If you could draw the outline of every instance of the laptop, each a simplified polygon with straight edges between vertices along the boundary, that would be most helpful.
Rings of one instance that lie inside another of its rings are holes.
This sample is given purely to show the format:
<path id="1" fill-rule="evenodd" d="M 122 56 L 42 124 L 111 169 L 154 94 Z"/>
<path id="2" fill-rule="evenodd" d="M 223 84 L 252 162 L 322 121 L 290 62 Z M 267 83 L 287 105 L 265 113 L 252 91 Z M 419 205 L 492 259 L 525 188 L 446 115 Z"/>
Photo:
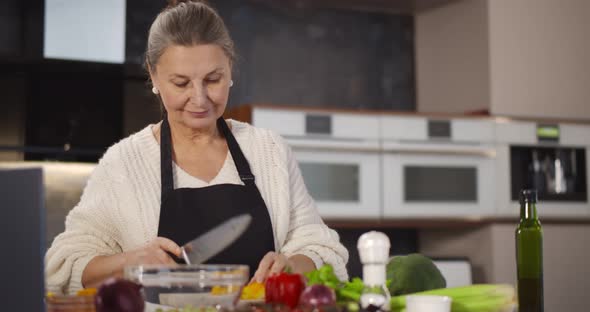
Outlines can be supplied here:
<path id="1" fill-rule="evenodd" d="M 0 260 L 0 305 L 2 311 L 45 311 L 44 297 L 45 293 L 44 282 L 45 228 L 45 217 L 43 176 L 41 168 L 27 168 L 25 169 L 0 169 L 0 245 L 2 250 Z"/>

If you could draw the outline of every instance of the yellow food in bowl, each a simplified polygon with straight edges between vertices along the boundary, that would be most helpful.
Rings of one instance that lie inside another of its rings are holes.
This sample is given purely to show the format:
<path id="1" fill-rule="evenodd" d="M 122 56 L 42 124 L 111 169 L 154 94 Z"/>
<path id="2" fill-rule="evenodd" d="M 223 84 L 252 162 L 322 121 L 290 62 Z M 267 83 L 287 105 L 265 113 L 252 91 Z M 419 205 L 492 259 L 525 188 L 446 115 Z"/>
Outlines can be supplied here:
<path id="1" fill-rule="evenodd" d="M 265 285 L 261 283 L 255 282 L 252 283 L 247 285 L 242 289 L 242 291 L 240 299 L 245 300 L 260 300 L 264 299 L 265 295 Z"/>
<path id="2" fill-rule="evenodd" d="M 211 290 L 211 294 L 214 295 L 225 295 L 233 293 L 239 291 L 239 287 L 234 285 L 230 285 L 226 286 L 213 286 Z"/>
<path id="3" fill-rule="evenodd" d="M 82 289 L 77 292 L 77 296 L 92 296 L 96 295 L 97 291 L 97 289 L 95 288 L 84 288 L 86 289 Z"/>

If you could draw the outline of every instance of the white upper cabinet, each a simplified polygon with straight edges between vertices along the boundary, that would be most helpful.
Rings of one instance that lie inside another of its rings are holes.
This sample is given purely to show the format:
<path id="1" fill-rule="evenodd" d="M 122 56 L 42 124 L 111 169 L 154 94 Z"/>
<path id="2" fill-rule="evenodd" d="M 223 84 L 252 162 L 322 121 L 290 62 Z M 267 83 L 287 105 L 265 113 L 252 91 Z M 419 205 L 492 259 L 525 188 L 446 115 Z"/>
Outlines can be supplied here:
<path id="1" fill-rule="evenodd" d="M 361 114 L 342 112 L 316 111 L 300 111 L 288 109 L 272 108 L 255 108 L 253 110 L 253 116 L 252 120 L 253 124 L 259 127 L 271 129 L 284 136 L 297 137 L 344 139 L 361 140 L 379 140 L 379 119 L 377 115 L 367 114 Z"/>

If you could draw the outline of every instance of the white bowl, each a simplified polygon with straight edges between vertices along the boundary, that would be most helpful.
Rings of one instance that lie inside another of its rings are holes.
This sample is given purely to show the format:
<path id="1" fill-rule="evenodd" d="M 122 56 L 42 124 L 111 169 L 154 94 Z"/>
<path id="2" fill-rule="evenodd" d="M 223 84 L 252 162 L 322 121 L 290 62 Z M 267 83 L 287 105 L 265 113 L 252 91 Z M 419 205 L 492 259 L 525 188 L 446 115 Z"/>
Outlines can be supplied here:
<path id="1" fill-rule="evenodd" d="M 452 299 L 446 296 L 424 295 L 408 295 L 406 298 L 406 312 L 450 312 Z"/>

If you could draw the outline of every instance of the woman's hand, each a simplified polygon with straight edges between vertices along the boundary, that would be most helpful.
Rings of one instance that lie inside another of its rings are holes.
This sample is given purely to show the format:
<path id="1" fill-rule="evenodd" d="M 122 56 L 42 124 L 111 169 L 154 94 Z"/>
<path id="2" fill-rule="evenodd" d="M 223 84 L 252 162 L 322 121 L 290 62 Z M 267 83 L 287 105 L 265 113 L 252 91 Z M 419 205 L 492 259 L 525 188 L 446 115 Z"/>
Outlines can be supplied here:
<path id="1" fill-rule="evenodd" d="M 181 256 L 181 249 L 175 242 L 169 239 L 161 237 L 157 237 L 146 245 L 138 249 L 124 253 L 125 257 L 125 266 L 132 265 L 168 264 L 174 264 L 176 263 L 167 252 L 179 257 Z"/>
<path id="2" fill-rule="evenodd" d="M 294 255 L 288 258 L 282 254 L 274 252 L 268 252 L 261 261 L 258 268 L 251 280 L 261 283 L 265 281 L 268 276 L 282 272 L 288 267 L 289 267 L 292 273 L 297 273 L 301 274 L 316 269 L 313 261 L 309 257 L 302 255 Z"/>
<path id="3" fill-rule="evenodd" d="M 104 280 L 111 277 L 122 277 L 124 268 L 130 265 L 168 264 L 175 264 L 175 261 L 166 253 L 169 252 L 177 256 L 181 255 L 181 249 L 176 243 L 169 239 L 161 237 L 157 237 L 146 245 L 138 249 L 109 256 L 98 256 L 93 258 L 86 266 L 82 274 L 82 284 L 86 287 L 96 287 Z"/>

